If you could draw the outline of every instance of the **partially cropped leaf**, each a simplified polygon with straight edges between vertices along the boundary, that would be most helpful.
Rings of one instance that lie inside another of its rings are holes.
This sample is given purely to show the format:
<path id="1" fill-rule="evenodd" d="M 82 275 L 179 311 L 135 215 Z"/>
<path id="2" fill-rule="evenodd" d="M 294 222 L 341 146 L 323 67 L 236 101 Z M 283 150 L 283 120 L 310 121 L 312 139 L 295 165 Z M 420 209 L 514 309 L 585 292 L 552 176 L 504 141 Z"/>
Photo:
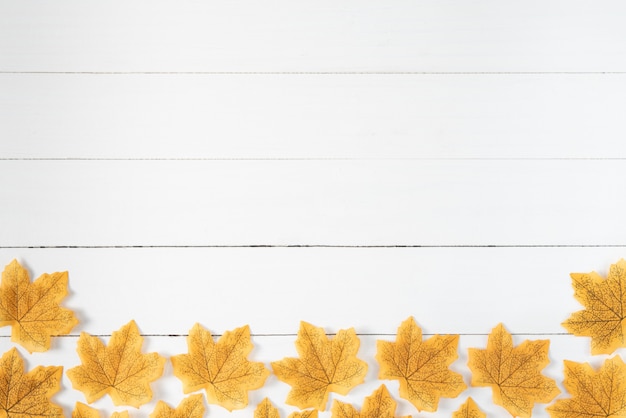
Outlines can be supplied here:
<path id="1" fill-rule="evenodd" d="M 548 403 L 560 392 L 553 379 L 548 378 L 541 374 L 541 370 L 549 363 L 548 354 L 549 340 L 526 341 L 514 348 L 512 337 L 500 323 L 489 336 L 486 349 L 470 348 L 468 365 L 472 372 L 471 386 L 487 386 L 492 388 L 494 403 L 502 406 L 514 417 L 530 417 L 535 402 Z"/>
<path id="2" fill-rule="evenodd" d="M 0 326 L 12 326 L 12 341 L 20 344 L 30 352 L 41 352 L 49 349 L 51 336 L 68 334 L 78 321 L 71 310 L 62 307 L 58 304 L 67 294 L 68 272 L 60 272 L 41 275 L 38 279 L 31 283 L 28 272 L 14 259 L 2 273 L 2 280 L 0 286 Z"/>
<path id="3" fill-rule="evenodd" d="M 72 418 L 100 418 L 100 414 L 98 410 L 80 402 L 76 402 L 75 407 L 72 413 Z"/>
<path id="4" fill-rule="evenodd" d="M 0 358 L 0 417 L 5 418 L 63 418 L 63 411 L 61 407 L 52 403 L 50 399 L 60 388 L 60 382 L 62 375 L 62 367 L 52 366 L 45 367 L 39 366 L 25 374 L 23 360 L 16 349 L 12 348 Z"/>
<path id="5" fill-rule="evenodd" d="M 273 370 L 278 379 L 292 386 L 286 402 L 301 409 L 312 408 L 324 410 L 327 403 L 329 392 L 335 392 L 345 396 L 355 386 L 363 382 L 367 369 L 367 364 L 356 357 L 360 344 L 359 340 L 353 328 L 339 331 L 334 338 L 329 339 L 322 328 L 317 327 L 302 321 L 295 344 L 300 358 L 286 358 L 272 363 Z"/>
<path id="6" fill-rule="evenodd" d="M 76 402 L 75 408 L 72 413 L 72 418 L 101 418 L 100 412 L 96 409 L 88 406 L 80 402 Z M 124 411 L 120 412 L 113 412 L 110 418 L 129 418 L 129 414 L 128 411 Z"/>
<path id="7" fill-rule="evenodd" d="M 459 335 L 436 335 L 424 341 L 422 339 L 422 331 L 411 316 L 402 323 L 398 330 L 396 342 L 378 341 L 376 358 L 380 365 L 379 378 L 399 380 L 400 384 L 400 396 L 408 400 L 420 411 L 436 412 L 440 397 L 454 398 L 467 388 L 461 375 L 448 369 L 450 365 L 458 358 L 457 348 L 459 339 Z"/>
<path id="8" fill-rule="evenodd" d="M 188 353 L 171 357 L 174 373 L 183 383 L 183 391 L 188 394 L 205 388 L 209 403 L 217 404 L 229 410 L 246 408 L 248 401 L 248 391 L 261 388 L 269 374 L 263 363 L 249 361 L 247 357 L 253 348 L 250 336 L 250 330 L 248 326 L 241 327 L 234 330 L 225 332 L 219 340 L 215 342 L 210 332 L 197 323 L 191 330 L 187 339 L 188 347 Z"/>
<path id="9" fill-rule="evenodd" d="M 359 413 L 352 405 L 336 400 L 334 401 L 331 410 L 332 414 L 331 418 L 395 418 L 396 402 L 390 395 L 385 385 L 381 385 L 373 394 L 365 398 L 362 409 Z M 403 418 L 410 418 L 409 415 Z"/>
<path id="10" fill-rule="evenodd" d="M 481 411 L 478 407 L 474 400 L 470 396 L 462 406 L 455 412 L 453 414 L 452 418 L 486 418 L 486 414 Z"/>
<path id="11" fill-rule="evenodd" d="M 144 339 L 139 333 L 136 323 L 132 321 L 113 333 L 107 346 L 98 338 L 84 332 L 79 336 L 77 351 L 83 364 L 66 371 L 74 388 L 84 393 L 88 403 L 91 403 L 108 393 L 115 405 L 126 405 L 137 407 L 148 402 L 153 398 L 150 383 L 158 379 L 162 374 L 165 360 L 156 353 L 142 354 L 141 349 Z"/>
<path id="12" fill-rule="evenodd" d="M 268 398 L 264 398 L 262 402 L 257 406 L 254 412 L 254 418 L 281 418 L 278 410 L 271 402 Z"/>
<path id="13" fill-rule="evenodd" d="M 203 400 L 203 396 L 200 394 L 195 394 L 189 396 L 181 401 L 177 408 L 173 408 L 161 400 L 157 404 L 154 410 L 150 415 L 150 418 L 203 418 L 205 411 Z"/>
<path id="14" fill-rule="evenodd" d="M 586 273 L 572 273 L 571 276 L 576 298 L 586 309 L 573 313 L 562 325 L 574 335 L 591 337 L 591 354 L 610 354 L 620 347 L 626 347 L 626 260 L 622 259 L 610 267 L 608 277 L 605 279 L 596 272 Z"/>
<path id="15" fill-rule="evenodd" d="M 565 367 L 564 373 L 565 377 L 564 386 L 572 397 L 565 399 L 559 399 L 547 409 L 552 418 L 626 418 L 626 366 L 619 355 L 605 361 L 597 372 L 587 363 L 578 363 L 570 361 L 564 361 Z"/>
<path id="16" fill-rule="evenodd" d="M 258 404 L 254 412 L 254 418 L 280 418 L 280 414 L 278 410 L 271 402 L 268 398 L 264 398 L 262 402 Z M 289 415 L 289 418 L 318 418 L 318 410 L 308 410 L 306 411 L 298 412 L 294 412 Z"/>

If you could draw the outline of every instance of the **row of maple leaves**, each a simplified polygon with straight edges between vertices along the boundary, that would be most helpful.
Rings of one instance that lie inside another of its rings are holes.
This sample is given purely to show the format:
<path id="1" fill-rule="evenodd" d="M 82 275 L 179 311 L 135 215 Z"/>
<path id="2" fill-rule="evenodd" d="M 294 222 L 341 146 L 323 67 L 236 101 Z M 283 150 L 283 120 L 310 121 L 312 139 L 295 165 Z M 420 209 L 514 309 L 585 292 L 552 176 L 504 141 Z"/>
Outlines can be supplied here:
<path id="1" fill-rule="evenodd" d="M 109 344 L 84 332 L 79 336 L 77 350 L 82 364 L 67 371 L 73 387 L 83 392 L 89 404 L 108 393 L 115 405 L 141 406 L 152 399 L 150 384 L 162 375 L 165 360 L 156 353 L 142 354 L 143 337 L 132 320 L 112 334 Z M 314 408 L 296 416 L 308 416 L 326 408 L 330 391 L 344 395 L 365 379 L 368 364 L 356 357 L 360 343 L 354 329 L 340 330 L 331 340 L 321 328 L 302 322 L 295 344 L 300 357 L 271 362 L 274 375 L 291 386 L 286 402 L 301 409 Z M 247 407 L 247 392 L 262 387 L 270 372 L 264 364 L 246 359 L 253 348 L 248 325 L 228 332 L 215 342 L 209 331 L 197 324 L 188 333 L 188 353 L 171 357 L 174 373 L 182 382 L 185 394 L 205 389 L 209 401 L 230 410 Z M 421 330 L 412 317 L 400 324 L 395 342 L 378 341 L 376 358 L 380 366 L 379 378 L 399 380 L 400 396 L 408 400 L 420 411 L 436 411 L 440 397 L 456 397 L 467 388 L 461 375 L 448 369 L 458 356 L 458 335 L 435 335 L 423 341 Z M 490 333 L 486 349 L 470 348 L 468 365 L 472 373 L 471 385 L 493 387 L 493 401 L 515 416 L 529 417 L 535 403 L 550 403 L 559 392 L 554 380 L 540 373 L 548 363 L 549 340 L 525 341 L 514 347 L 511 336 L 501 323 Z M 68 334 L 78 322 L 72 311 L 58 305 L 67 293 L 67 272 L 44 274 L 32 283 L 26 270 L 14 259 L 3 271 L 0 286 L 0 326 L 12 325 L 12 339 L 31 352 L 48 350 L 51 336 Z M 576 297 L 586 308 L 571 315 L 563 325 L 572 333 L 591 337 L 593 354 L 608 354 L 625 345 L 626 260 L 612 265 L 606 280 L 596 273 L 571 274 Z M 565 361 L 565 387 L 573 397 L 559 400 L 547 408 L 552 417 L 563 418 L 578 416 L 626 417 L 626 364 L 616 355 L 596 371 L 587 364 Z M 59 389 L 62 367 L 40 366 L 26 373 L 19 353 L 13 348 L 0 358 L 0 391 L 8 395 L 0 398 L 0 409 L 9 415 L 62 416 L 62 409 L 49 400 Z M 333 417 L 394 417 L 395 404 L 384 385 L 364 401 L 362 412 L 336 400 L 331 409 Z M 174 410 L 160 401 L 152 416 L 203 416 L 202 398 L 192 394 Z M 266 399 L 256 409 L 255 418 L 278 418 L 278 412 Z M 464 417 L 484 415 L 470 398 L 457 413 Z M 72 416 L 96 417 L 97 411 L 79 402 Z"/>

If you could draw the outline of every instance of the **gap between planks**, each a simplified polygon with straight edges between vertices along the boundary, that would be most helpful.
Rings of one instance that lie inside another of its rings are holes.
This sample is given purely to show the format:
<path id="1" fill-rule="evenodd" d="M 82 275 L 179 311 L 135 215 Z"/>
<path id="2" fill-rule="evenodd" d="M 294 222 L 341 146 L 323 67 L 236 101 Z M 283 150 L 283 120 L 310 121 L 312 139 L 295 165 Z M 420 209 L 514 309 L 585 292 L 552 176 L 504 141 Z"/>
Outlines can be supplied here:
<path id="1" fill-rule="evenodd" d="M 0 75 L 4 74 L 11 75 L 128 75 L 471 75 L 469 76 L 478 75 L 626 75 L 626 71 L 506 71 L 502 72 L 478 71 L 458 71 L 454 72 L 438 71 L 0 71 Z"/>

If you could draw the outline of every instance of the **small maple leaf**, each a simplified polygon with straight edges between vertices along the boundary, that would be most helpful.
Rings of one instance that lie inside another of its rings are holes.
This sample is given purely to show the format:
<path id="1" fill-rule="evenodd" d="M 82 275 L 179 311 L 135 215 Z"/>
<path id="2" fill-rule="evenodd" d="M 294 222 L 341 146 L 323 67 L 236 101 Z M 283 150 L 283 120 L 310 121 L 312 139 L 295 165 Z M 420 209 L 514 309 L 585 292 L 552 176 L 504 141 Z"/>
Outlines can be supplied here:
<path id="1" fill-rule="evenodd" d="M 514 348 L 512 337 L 506 330 L 503 325 L 499 324 L 488 337 L 487 349 L 470 348 L 468 365 L 472 372 L 471 386 L 485 386 L 492 387 L 494 403 L 503 406 L 512 416 L 530 417 L 535 402 L 548 403 L 560 392 L 556 386 L 555 381 L 542 375 L 541 371 L 549 362 L 548 356 L 549 340 L 538 340 L 534 341 L 526 340 Z"/>
<path id="2" fill-rule="evenodd" d="M 365 398 L 361 412 L 358 412 L 352 405 L 336 400 L 333 403 L 331 410 L 332 414 L 331 418 L 395 418 L 396 403 L 389 393 L 385 385 L 383 384 L 369 396 Z M 409 415 L 404 418 L 410 418 Z"/>
<path id="3" fill-rule="evenodd" d="M 100 418 L 100 414 L 98 410 L 94 408 L 88 406 L 80 402 L 76 402 L 75 407 L 72 413 L 72 418 Z M 114 412 L 111 416 L 111 418 L 129 418 L 128 411 L 124 411 L 120 412 Z"/>
<path id="4" fill-rule="evenodd" d="M 474 400 L 469 396 L 465 403 L 461 405 L 461 407 L 455 412 L 453 414 L 452 418 L 486 418 L 486 414 L 481 411 L 478 407 Z"/>
<path id="5" fill-rule="evenodd" d="M 88 406 L 80 402 L 76 402 L 74 410 L 72 412 L 72 418 L 100 418 L 100 414 L 98 410 L 94 408 Z"/>
<path id="6" fill-rule="evenodd" d="M 137 407 L 150 401 L 152 397 L 152 392 L 149 384 L 159 378 L 162 374 L 165 360 L 156 353 L 142 354 L 141 350 L 143 339 L 134 321 L 131 321 L 113 333 L 107 346 L 98 338 L 82 332 L 78 340 L 77 349 L 82 364 L 67 371 L 67 375 L 70 379 L 74 388 L 84 393 L 88 403 L 91 403 L 108 393 L 115 405 L 126 405 Z"/>
<path id="7" fill-rule="evenodd" d="M 578 363 L 570 361 L 564 361 L 565 366 L 564 375 L 564 386 L 572 396 L 572 398 L 558 400 L 546 409 L 552 418 L 611 418 L 626 417 L 626 366 L 619 355 L 605 361 L 597 372 L 587 363 Z"/>
<path id="8" fill-rule="evenodd" d="M 35 282 L 31 283 L 28 272 L 14 259 L 2 273 L 2 278 L 0 286 L 0 326 L 12 326 L 12 341 L 20 344 L 30 352 L 41 352 L 49 349 L 51 336 L 68 334 L 78 322 L 71 310 L 59 306 L 59 302 L 67 295 L 68 272 L 60 272 L 41 275 Z"/>
<path id="9" fill-rule="evenodd" d="M 203 402 L 203 396 L 200 394 L 195 394 L 189 396 L 181 401 L 177 408 L 174 409 L 162 401 L 158 402 L 154 410 L 150 415 L 150 418 L 202 418 L 204 414 L 205 410 Z"/>
<path id="10" fill-rule="evenodd" d="M 417 409 L 432 412 L 436 411 L 440 397 L 456 397 L 467 387 L 459 373 L 453 372 L 447 367 L 458 358 L 457 348 L 459 339 L 458 335 L 433 336 L 422 342 L 422 331 L 411 316 L 402 323 L 398 330 L 396 343 L 378 340 L 376 358 L 380 366 L 379 379 L 395 379 L 400 381 L 400 396 L 410 401 Z"/>
<path id="11" fill-rule="evenodd" d="M 617 348 L 626 347 L 625 335 L 626 331 L 626 261 L 622 259 L 610 267 L 608 276 L 605 280 L 597 272 L 585 273 L 571 273 L 572 285 L 575 291 L 575 297 L 586 309 L 573 313 L 562 325 L 574 335 L 591 337 L 591 354 L 612 354 Z"/>
<path id="12" fill-rule="evenodd" d="M 249 326 L 240 327 L 232 331 L 226 331 L 216 343 L 210 332 L 196 323 L 187 337 L 188 353 L 171 357 L 174 373 L 183 383 L 184 394 L 205 389 L 209 403 L 217 404 L 229 410 L 246 408 L 248 401 L 247 391 L 261 388 L 269 374 L 263 363 L 250 361 L 246 358 L 253 348 L 250 336 Z"/>
<path id="13" fill-rule="evenodd" d="M 257 407 L 254 412 L 254 418 L 281 418 L 278 410 L 271 402 L 268 398 L 265 398 Z M 289 418 L 318 418 L 318 410 L 308 410 L 306 411 L 298 412 L 294 412 L 289 415 Z"/>
<path id="14" fill-rule="evenodd" d="M 63 411 L 61 407 L 50 402 L 50 398 L 60 389 L 60 381 L 62 377 L 62 367 L 52 366 L 45 367 L 39 366 L 25 374 L 23 360 L 16 349 L 12 348 L 0 358 L 0 417 L 13 418 L 32 418 L 36 417 L 57 418 L 63 418 Z"/>
<path id="15" fill-rule="evenodd" d="M 278 379 L 292 386 L 286 402 L 301 409 L 312 408 L 324 410 L 330 391 L 345 395 L 355 386 L 363 382 L 367 371 L 367 363 L 356 357 L 360 343 L 354 329 L 340 330 L 333 339 L 329 339 L 322 328 L 317 327 L 302 321 L 295 344 L 301 358 L 287 358 L 271 363 L 275 374 Z"/>
<path id="16" fill-rule="evenodd" d="M 281 418 L 278 409 L 272 404 L 270 400 L 266 397 L 262 402 L 258 404 L 254 412 L 254 418 Z"/>

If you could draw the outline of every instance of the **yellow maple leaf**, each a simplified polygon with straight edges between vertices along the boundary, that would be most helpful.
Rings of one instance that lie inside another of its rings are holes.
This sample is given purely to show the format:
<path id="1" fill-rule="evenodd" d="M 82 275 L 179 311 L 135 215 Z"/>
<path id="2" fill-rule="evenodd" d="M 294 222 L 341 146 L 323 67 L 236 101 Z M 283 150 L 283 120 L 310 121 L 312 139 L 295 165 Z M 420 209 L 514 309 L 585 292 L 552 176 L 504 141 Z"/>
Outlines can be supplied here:
<path id="1" fill-rule="evenodd" d="M 302 321 L 295 344 L 301 358 L 287 358 L 271 363 L 275 374 L 278 379 L 292 386 L 286 402 L 301 409 L 312 408 L 324 410 L 327 403 L 329 392 L 335 392 L 345 396 L 355 386 L 363 382 L 367 371 L 367 363 L 356 357 L 360 343 L 354 329 L 340 330 L 333 339 L 329 339 L 322 328 L 317 327 Z"/>
<path id="2" fill-rule="evenodd" d="M 564 386 L 572 397 L 558 400 L 546 409 L 552 418 L 611 418 L 626 417 L 626 366 L 619 355 L 606 360 L 597 372 L 587 363 L 578 363 L 570 361 L 564 361 L 565 366 L 564 375 Z"/>
<path id="3" fill-rule="evenodd" d="M 395 418 L 396 402 L 390 395 L 385 385 L 383 384 L 369 396 L 365 398 L 361 412 L 359 412 L 351 405 L 338 400 L 334 400 L 331 410 L 332 414 L 331 418 Z M 404 418 L 410 418 L 409 415 Z"/>
<path id="4" fill-rule="evenodd" d="M 422 342 L 422 331 L 411 316 L 398 327 L 396 342 L 378 341 L 376 358 L 380 366 L 379 378 L 400 380 L 400 396 L 410 401 L 417 409 L 432 412 L 436 411 L 440 397 L 456 397 L 467 387 L 461 375 L 452 371 L 447 367 L 458 358 L 457 346 L 458 348 L 459 335 L 436 335 Z"/>
<path id="5" fill-rule="evenodd" d="M 181 401 L 177 408 L 173 408 L 162 401 L 158 402 L 154 410 L 150 415 L 150 418 L 199 418 L 203 417 L 205 410 L 203 400 L 203 396 L 200 394 L 195 394 L 187 397 Z"/>
<path id="6" fill-rule="evenodd" d="M 254 412 L 254 418 L 281 418 L 278 410 L 271 402 L 268 398 L 264 398 L 262 402 L 258 404 Z M 298 412 L 294 412 L 289 415 L 289 418 L 318 418 L 318 410 L 308 410 L 306 411 Z"/>
<path id="7" fill-rule="evenodd" d="M 262 402 L 258 404 L 254 412 L 254 418 L 281 418 L 278 409 L 272 404 L 270 400 L 266 397 Z"/>
<path id="8" fill-rule="evenodd" d="M 156 353 L 143 354 L 141 350 L 143 339 L 134 321 L 131 321 L 113 333 L 107 346 L 98 338 L 82 332 L 78 340 L 77 349 L 82 364 L 67 371 L 67 375 L 70 379 L 74 388 L 84 393 L 88 403 L 91 403 L 108 393 L 115 405 L 126 405 L 137 407 L 153 399 L 150 384 L 162 375 L 165 360 Z"/>
<path id="9" fill-rule="evenodd" d="M 465 403 L 461 405 L 461 407 L 455 412 L 453 414 L 452 418 L 486 418 L 486 414 L 481 411 L 478 407 L 474 400 L 469 396 Z"/>
<path id="10" fill-rule="evenodd" d="M 30 352 L 41 352 L 49 349 L 51 336 L 68 334 L 78 321 L 71 310 L 59 306 L 60 301 L 67 295 L 68 272 L 60 272 L 41 275 L 38 279 L 31 283 L 28 272 L 14 259 L 3 271 L 0 287 L 0 326 L 12 326 L 12 341 L 20 344 Z"/>
<path id="11" fill-rule="evenodd" d="M 483 386 L 492 387 L 494 403 L 502 406 L 513 416 L 530 417 L 535 402 L 548 403 L 560 392 L 553 379 L 548 378 L 541 374 L 541 370 L 549 363 L 548 354 L 549 340 L 526 340 L 514 348 L 512 337 L 506 330 L 503 325 L 499 324 L 488 337 L 487 349 L 470 348 L 468 365 L 472 372 L 471 386 Z"/>
<path id="12" fill-rule="evenodd" d="M 80 402 L 76 402 L 75 407 L 72 413 L 72 418 L 100 418 L 100 414 L 98 410 L 94 408 L 88 406 Z M 129 418 L 128 411 L 124 411 L 120 412 L 114 412 L 111 416 L 111 418 Z"/>
<path id="13" fill-rule="evenodd" d="M 52 366 L 45 367 L 39 366 L 25 374 L 23 360 L 16 349 L 12 348 L 0 358 L 0 417 L 7 418 L 33 418 L 37 417 L 56 418 L 63 418 L 63 411 L 61 407 L 52 403 L 50 399 L 60 388 L 60 381 L 62 377 L 62 367 Z"/>
<path id="14" fill-rule="evenodd" d="M 245 408 L 248 403 L 247 391 L 261 388 L 269 374 L 263 363 L 250 361 L 246 358 L 253 348 L 250 336 L 249 326 L 240 327 L 232 331 L 226 331 L 216 343 L 210 332 L 197 323 L 191 330 L 187 339 L 188 347 L 188 353 L 171 357 L 174 373 L 183 383 L 184 394 L 205 389 L 209 403 L 217 404 L 229 410 Z"/>
<path id="15" fill-rule="evenodd" d="M 74 410 L 72 412 L 72 418 L 100 418 L 100 414 L 98 410 L 94 408 L 88 406 L 80 402 L 76 402 Z"/>
<path id="16" fill-rule="evenodd" d="M 586 273 L 571 273 L 572 285 L 575 291 L 575 297 L 586 309 L 573 313 L 562 325 L 574 335 L 591 337 L 591 354 L 612 354 L 617 348 L 626 347 L 625 335 L 626 331 L 626 261 L 622 259 L 611 266 L 606 280 L 596 272 Z"/>

